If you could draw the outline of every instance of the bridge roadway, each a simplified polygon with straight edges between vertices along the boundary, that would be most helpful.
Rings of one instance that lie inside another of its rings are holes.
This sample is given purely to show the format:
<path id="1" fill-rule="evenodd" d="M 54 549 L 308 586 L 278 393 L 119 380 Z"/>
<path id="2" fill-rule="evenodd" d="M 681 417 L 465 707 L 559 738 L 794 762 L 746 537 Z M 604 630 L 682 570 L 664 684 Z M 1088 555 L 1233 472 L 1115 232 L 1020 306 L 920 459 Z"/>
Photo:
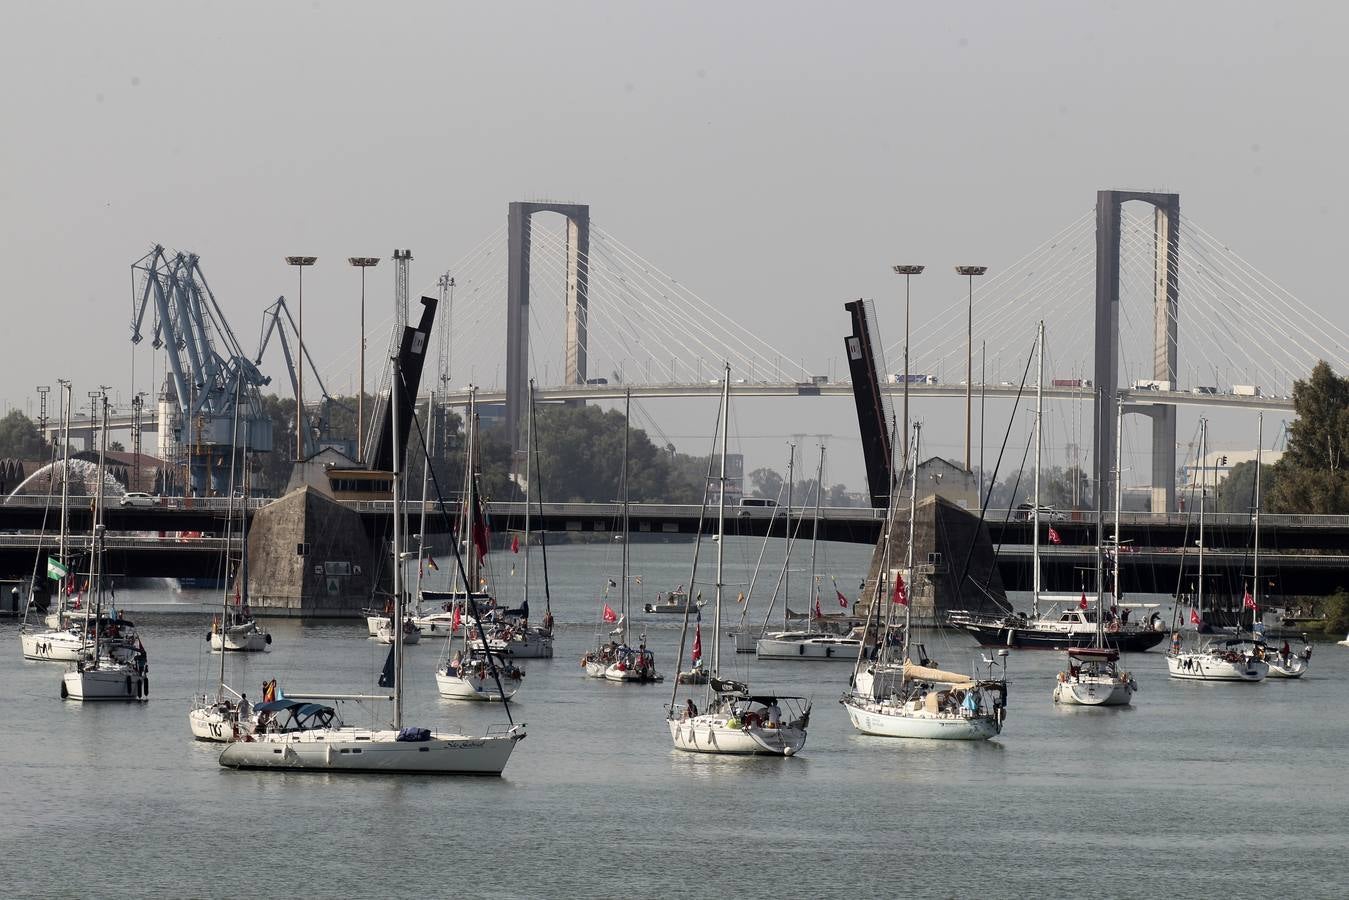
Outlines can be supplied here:
<path id="1" fill-rule="evenodd" d="M 714 397 L 720 396 L 720 379 L 703 383 L 573 385 L 536 388 L 535 395 L 540 402 L 571 400 L 621 400 L 628 389 L 635 399 Z M 1230 393 L 1200 394 L 1190 392 L 1125 389 L 1119 392 L 1125 404 L 1141 406 L 1160 404 L 1211 407 L 1232 407 L 1265 410 L 1293 410 L 1293 403 L 1290 397 L 1238 396 Z M 737 398 L 772 397 L 852 397 L 851 382 L 830 382 L 826 383 L 745 381 L 731 384 L 731 394 Z M 965 398 L 964 383 L 910 384 L 910 398 L 934 397 Z M 1046 398 L 1065 400 L 1090 400 L 1093 393 L 1091 388 L 1045 387 Z M 1005 383 L 974 385 L 974 391 L 991 398 L 1014 399 L 1018 393 L 1017 386 Z M 477 390 L 478 403 L 505 403 L 505 390 Z M 440 395 L 451 406 L 467 406 L 471 392 L 464 389 Z M 109 418 L 110 430 L 123 431 L 134 427 L 132 415 L 114 415 Z M 141 417 L 142 432 L 157 430 L 157 410 L 147 407 Z M 76 412 L 72 424 L 72 439 L 89 429 L 88 416 Z M 902 384 L 886 383 L 883 388 L 894 398 L 904 390 Z M 49 422 L 45 433 L 50 440 L 59 433 L 60 423 Z M 1023 398 L 1034 396 L 1034 386 L 1029 385 L 1020 393 Z"/>
<path id="2" fill-rule="evenodd" d="M 113 506 L 106 513 L 110 572 L 151 577 L 205 576 L 219 572 L 227 501 L 166 498 L 155 508 Z M 1262 569 L 1275 583 L 1276 593 L 1323 594 L 1349 583 L 1349 516 L 1304 516 L 1262 515 Z M 1182 569 L 1194 571 L 1196 521 L 1186 514 L 1125 513 L 1120 532 L 1129 551 L 1123 554 L 1125 590 L 1174 592 Z M 19 578 L 32 571 L 40 552 L 54 553 L 56 511 L 41 498 L 14 498 L 0 506 L 0 576 Z M 1046 590 L 1074 590 L 1091 581 L 1095 541 L 1093 522 L 1068 519 L 1052 522 L 1063 543 L 1054 545 L 1042 540 L 1042 568 Z M 1208 589 L 1239 591 L 1239 574 L 1250 570 L 1251 521 L 1247 514 L 1214 514 L 1206 522 Z M 532 524 L 556 534 L 612 536 L 619 518 L 618 503 L 554 503 L 532 513 Z M 1001 548 L 1000 571 L 1009 590 L 1030 588 L 1030 522 L 1008 520 L 1006 509 L 989 512 L 990 537 Z M 687 539 L 697 532 L 701 508 L 695 505 L 632 504 L 630 514 L 633 533 L 642 540 Z M 821 540 L 874 544 L 880 535 L 884 512 L 867 508 L 823 508 L 818 531 Z M 730 534 L 786 536 L 781 510 L 736 508 L 727 525 Z M 372 549 L 389 530 L 392 502 L 349 502 L 361 514 Z M 523 503 L 492 503 L 489 509 L 490 528 L 497 536 L 524 528 Z M 71 532 L 76 546 L 86 546 L 91 514 L 87 505 L 71 508 Z M 794 512 L 794 521 L 804 515 L 798 539 L 812 539 L 811 509 Z M 418 502 L 405 504 L 410 516 L 421 513 Z M 435 522 L 440 512 L 428 504 L 428 513 Z M 253 510 L 269 501 L 258 499 L 249 504 Z M 946 560 L 946 566 L 959 568 L 960 560 Z M 432 530 L 444 534 L 443 519 Z"/>

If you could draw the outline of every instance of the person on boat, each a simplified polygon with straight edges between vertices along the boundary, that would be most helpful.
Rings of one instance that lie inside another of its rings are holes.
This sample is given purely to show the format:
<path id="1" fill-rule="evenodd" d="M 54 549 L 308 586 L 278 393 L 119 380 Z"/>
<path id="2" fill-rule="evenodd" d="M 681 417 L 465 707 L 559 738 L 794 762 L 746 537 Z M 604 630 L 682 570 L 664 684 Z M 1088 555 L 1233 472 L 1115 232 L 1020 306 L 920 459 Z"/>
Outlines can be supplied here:
<path id="1" fill-rule="evenodd" d="M 1280 649 L 1279 656 L 1286 664 L 1291 654 L 1291 649 L 1287 640 L 1285 640 Z"/>
<path id="2" fill-rule="evenodd" d="M 252 708 L 245 692 L 241 697 L 238 710 L 238 717 L 240 721 L 245 721 L 251 716 Z"/>
<path id="3" fill-rule="evenodd" d="M 697 708 L 692 698 L 688 698 L 686 702 L 685 715 L 685 720 L 693 720 L 698 714 Z"/>
<path id="4" fill-rule="evenodd" d="M 774 728 L 779 728 L 781 724 L 781 710 L 776 699 L 773 699 L 767 707 L 767 719 L 769 727 Z"/>

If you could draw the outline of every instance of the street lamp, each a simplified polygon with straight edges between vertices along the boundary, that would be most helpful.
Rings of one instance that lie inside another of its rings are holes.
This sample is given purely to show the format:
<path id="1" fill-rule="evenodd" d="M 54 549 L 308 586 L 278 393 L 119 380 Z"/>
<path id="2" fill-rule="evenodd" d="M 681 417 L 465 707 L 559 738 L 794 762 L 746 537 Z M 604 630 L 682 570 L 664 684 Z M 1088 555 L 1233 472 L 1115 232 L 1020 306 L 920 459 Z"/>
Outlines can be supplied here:
<path id="1" fill-rule="evenodd" d="M 296 417 L 296 461 L 302 460 L 304 451 L 303 432 L 303 377 L 304 359 L 303 334 L 303 269 L 316 263 L 317 256 L 288 256 L 284 258 L 288 265 L 299 267 L 299 291 L 297 325 L 299 350 L 297 364 Z"/>
<path id="2" fill-rule="evenodd" d="M 348 261 L 352 266 L 359 267 L 361 272 L 360 342 L 359 369 L 360 388 L 358 394 L 357 424 L 358 428 L 357 439 L 357 451 L 358 457 L 363 451 L 363 399 L 365 391 L 364 356 L 366 347 L 365 326 L 365 283 L 366 269 L 379 264 L 380 258 L 372 257 L 350 257 Z"/>
<path id="3" fill-rule="evenodd" d="M 972 388 L 972 289 L 973 277 L 985 275 L 987 266 L 958 266 L 954 268 L 958 274 L 969 277 L 969 297 L 967 327 L 967 368 L 966 389 L 965 429 L 965 471 L 971 471 Z"/>
<path id="4" fill-rule="evenodd" d="M 904 364 L 903 403 L 902 407 L 903 429 L 902 458 L 904 472 L 908 470 L 909 422 L 909 403 L 910 357 L 909 353 L 910 335 L 910 276 L 921 274 L 925 267 L 921 265 L 893 265 L 894 273 L 905 276 L 905 321 L 903 350 Z"/>

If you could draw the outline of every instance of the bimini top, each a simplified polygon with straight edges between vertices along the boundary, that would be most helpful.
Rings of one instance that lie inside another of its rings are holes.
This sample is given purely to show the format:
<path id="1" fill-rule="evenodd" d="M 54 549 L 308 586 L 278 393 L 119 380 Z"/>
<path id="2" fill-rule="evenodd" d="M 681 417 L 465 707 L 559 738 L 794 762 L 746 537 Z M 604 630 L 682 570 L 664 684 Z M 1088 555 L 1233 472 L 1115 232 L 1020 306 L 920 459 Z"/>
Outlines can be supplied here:
<path id="1" fill-rule="evenodd" d="M 334 708 L 318 703 L 283 698 L 278 700 L 262 703 L 254 707 L 255 712 L 275 714 L 278 727 L 280 731 L 294 731 L 324 728 L 341 724 Z"/>

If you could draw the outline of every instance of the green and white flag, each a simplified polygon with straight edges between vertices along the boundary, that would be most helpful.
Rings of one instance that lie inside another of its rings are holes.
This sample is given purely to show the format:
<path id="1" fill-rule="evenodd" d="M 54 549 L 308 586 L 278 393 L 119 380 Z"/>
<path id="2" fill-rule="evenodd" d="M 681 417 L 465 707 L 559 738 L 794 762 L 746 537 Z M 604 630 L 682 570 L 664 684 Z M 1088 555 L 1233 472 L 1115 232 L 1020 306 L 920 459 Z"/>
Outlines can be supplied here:
<path id="1" fill-rule="evenodd" d="M 55 558 L 49 557 L 48 562 L 48 575 L 49 579 L 59 580 L 65 577 L 68 573 L 68 568 Z"/>

